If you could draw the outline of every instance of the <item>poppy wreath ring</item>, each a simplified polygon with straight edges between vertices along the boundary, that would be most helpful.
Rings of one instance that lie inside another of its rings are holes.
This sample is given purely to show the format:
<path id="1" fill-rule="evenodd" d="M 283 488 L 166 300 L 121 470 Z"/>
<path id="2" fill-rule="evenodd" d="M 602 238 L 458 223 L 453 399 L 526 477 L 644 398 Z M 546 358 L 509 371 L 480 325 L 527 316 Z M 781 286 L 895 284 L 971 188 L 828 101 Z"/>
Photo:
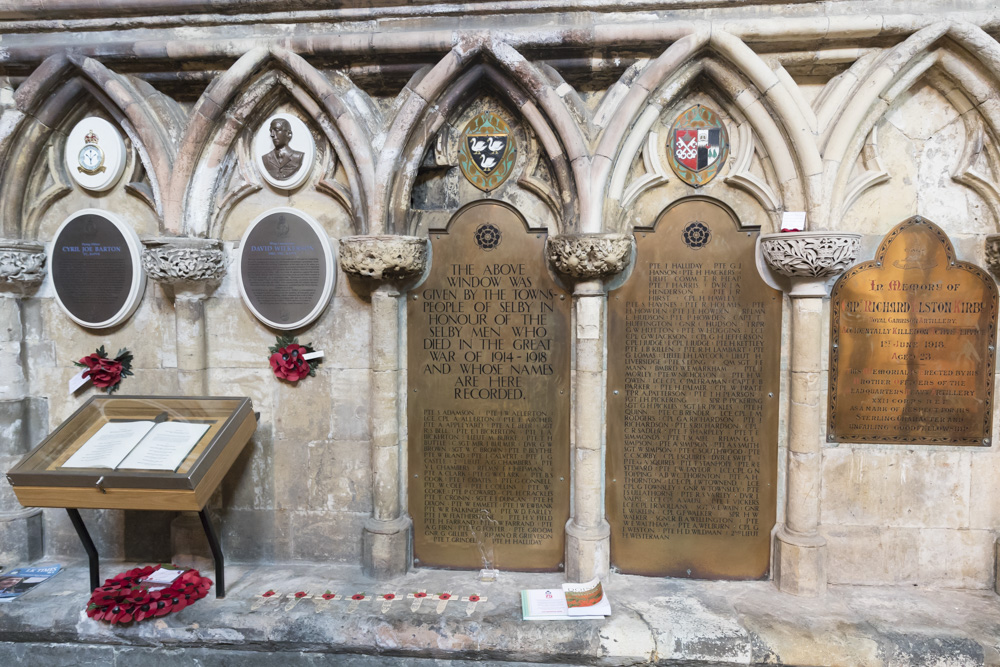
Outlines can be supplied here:
<path id="1" fill-rule="evenodd" d="M 159 587 L 140 580 L 160 569 L 158 565 L 132 569 L 106 580 L 104 585 L 94 589 L 86 610 L 88 617 L 114 624 L 125 624 L 163 616 L 180 610 L 206 596 L 212 584 L 211 580 L 201 576 L 197 570 L 186 569 L 167 587 Z"/>

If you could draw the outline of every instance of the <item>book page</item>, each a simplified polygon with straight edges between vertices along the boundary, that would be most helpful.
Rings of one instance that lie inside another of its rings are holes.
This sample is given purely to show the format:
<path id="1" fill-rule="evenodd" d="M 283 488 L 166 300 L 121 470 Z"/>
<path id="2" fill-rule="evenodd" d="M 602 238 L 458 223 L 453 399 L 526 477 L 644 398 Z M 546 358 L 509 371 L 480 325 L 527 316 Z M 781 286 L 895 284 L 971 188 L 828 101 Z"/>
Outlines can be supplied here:
<path id="1" fill-rule="evenodd" d="M 209 428 L 210 424 L 196 424 L 168 421 L 156 425 L 125 459 L 117 469 L 160 470 L 175 471 Z"/>
<path id="2" fill-rule="evenodd" d="M 151 421 L 136 421 L 132 422 L 113 422 L 105 424 L 60 467 L 66 468 L 115 468 L 155 424 Z"/>
<path id="3" fill-rule="evenodd" d="M 565 583 L 561 585 L 565 595 L 569 616 L 578 616 L 598 614 L 603 615 L 611 615 L 610 605 L 604 594 L 602 585 L 598 577 L 586 583 Z"/>

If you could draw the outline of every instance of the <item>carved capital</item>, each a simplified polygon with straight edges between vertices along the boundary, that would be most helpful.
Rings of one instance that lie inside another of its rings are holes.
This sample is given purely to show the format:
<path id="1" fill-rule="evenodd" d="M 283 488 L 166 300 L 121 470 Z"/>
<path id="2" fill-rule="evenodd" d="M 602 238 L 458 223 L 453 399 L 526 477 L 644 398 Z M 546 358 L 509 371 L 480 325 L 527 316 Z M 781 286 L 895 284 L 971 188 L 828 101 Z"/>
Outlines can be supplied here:
<path id="1" fill-rule="evenodd" d="M 778 273 L 793 278 L 826 278 L 841 273 L 854 263 L 860 249 L 861 234 L 851 233 L 828 232 L 787 232 L 762 236 L 760 245 L 762 253 L 769 266 Z"/>
<path id="2" fill-rule="evenodd" d="M 995 277 L 1000 278 L 1000 234 L 987 235 L 985 242 L 985 254 L 987 266 L 990 271 Z"/>
<path id="3" fill-rule="evenodd" d="M 546 255 L 548 259 L 560 273 L 577 279 L 588 280 L 611 276 L 622 271 L 630 261 L 632 245 L 634 241 L 632 235 L 614 234 L 576 234 L 548 237 L 546 247 Z"/>
<path id="4" fill-rule="evenodd" d="M 339 256 L 341 268 L 348 274 L 374 280 L 409 278 L 423 273 L 427 259 L 427 239 L 422 237 L 382 235 L 372 236 L 353 236 L 341 238 Z"/>
<path id="5" fill-rule="evenodd" d="M 145 240 L 142 256 L 143 267 L 148 277 L 155 282 L 171 286 L 207 283 L 220 280 L 226 271 L 225 259 L 221 241 L 212 239 L 173 237 L 160 238 Z"/>
<path id="6" fill-rule="evenodd" d="M 0 239 L 0 284 L 8 285 L 22 288 L 36 286 L 44 280 L 46 273 L 46 256 L 43 244 L 36 242 Z"/>

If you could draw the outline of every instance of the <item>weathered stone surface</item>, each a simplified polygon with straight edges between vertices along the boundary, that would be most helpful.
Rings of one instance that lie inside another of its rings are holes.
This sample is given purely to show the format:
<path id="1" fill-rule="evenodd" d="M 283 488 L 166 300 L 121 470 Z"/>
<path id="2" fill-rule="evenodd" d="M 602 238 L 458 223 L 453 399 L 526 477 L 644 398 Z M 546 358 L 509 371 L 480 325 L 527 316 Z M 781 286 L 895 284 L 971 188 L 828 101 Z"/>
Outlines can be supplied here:
<path id="1" fill-rule="evenodd" d="M 340 265 L 347 274 L 375 280 L 388 279 L 403 279 L 421 274 L 425 268 L 427 255 L 427 239 L 419 237 L 381 236 L 348 236 L 340 239 Z"/>
<path id="2" fill-rule="evenodd" d="M 623 271 L 629 262 L 634 243 L 632 235 L 608 234 L 584 234 L 579 235 L 549 236 L 546 242 L 546 254 L 548 259 L 559 272 L 574 278 L 588 280 L 596 278 L 607 278 Z"/>
<path id="3" fill-rule="evenodd" d="M 860 235 L 828 232 L 786 232 L 777 234 L 767 235 L 761 238 L 761 250 L 769 266 L 777 272 L 790 277 L 800 277 L 817 278 L 835 275 L 843 272 L 854 262 L 860 248 Z"/>
<path id="4" fill-rule="evenodd" d="M 226 263 L 221 241 L 210 239 L 164 237 L 144 241 L 142 257 L 143 269 L 151 280 L 169 285 L 218 281 L 226 271 Z"/>
<path id="5" fill-rule="evenodd" d="M 24 287 L 36 285 L 42 282 L 46 275 L 46 257 L 43 244 L 31 242 L 0 239 L 0 284 L 9 284 Z"/>

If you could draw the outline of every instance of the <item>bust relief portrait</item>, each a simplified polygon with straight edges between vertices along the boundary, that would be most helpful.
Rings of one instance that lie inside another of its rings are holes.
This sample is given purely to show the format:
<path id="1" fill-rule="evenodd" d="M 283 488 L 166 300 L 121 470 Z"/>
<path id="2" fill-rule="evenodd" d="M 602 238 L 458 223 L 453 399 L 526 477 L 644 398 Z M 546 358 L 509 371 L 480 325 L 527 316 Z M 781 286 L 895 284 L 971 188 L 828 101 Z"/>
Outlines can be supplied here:
<path id="1" fill-rule="evenodd" d="M 307 177 L 311 168 L 315 150 L 312 135 L 302 120 L 290 114 L 280 113 L 272 116 L 265 121 L 258 130 L 254 139 L 254 154 L 262 177 L 271 185 L 286 190 L 298 187 Z"/>

